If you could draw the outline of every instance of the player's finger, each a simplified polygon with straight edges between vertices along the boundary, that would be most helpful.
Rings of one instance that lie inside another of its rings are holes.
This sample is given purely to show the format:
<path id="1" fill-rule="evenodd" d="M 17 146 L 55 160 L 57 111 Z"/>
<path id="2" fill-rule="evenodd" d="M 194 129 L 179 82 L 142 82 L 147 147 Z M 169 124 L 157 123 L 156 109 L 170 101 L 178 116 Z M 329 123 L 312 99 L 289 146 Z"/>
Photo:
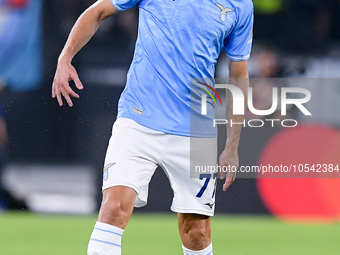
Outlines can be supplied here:
<path id="1" fill-rule="evenodd" d="M 223 191 L 226 191 L 231 184 L 235 181 L 236 177 L 236 173 L 232 172 L 228 172 L 226 175 L 226 179 L 224 184 L 223 187 Z"/>
<path id="2" fill-rule="evenodd" d="M 220 171 L 222 172 L 219 172 L 219 179 L 220 179 L 222 180 L 226 178 L 226 173 L 224 171 Z M 221 169 L 223 169 L 222 167 Z"/>
<path id="3" fill-rule="evenodd" d="M 72 107 L 73 105 L 73 103 L 71 99 L 69 94 L 64 90 L 62 90 L 62 94 L 69 106 Z"/>
<path id="4" fill-rule="evenodd" d="M 235 178 L 226 178 L 226 180 L 223 186 L 223 191 L 226 191 L 230 185 L 234 182 Z"/>
<path id="5" fill-rule="evenodd" d="M 63 106 L 63 103 L 60 91 L 57 89 L 56 90 L 56 94 L 57 100 L 59 104 L 59 106 Z"/>
<path id="6" fill-rule="evenodd" d="M 55 96 L 55 86 L 53 82 L 52 87 L 52 98 L 55 98 L 56 94 Z"/>
<path id="7" fill-rule="evenodd" d="M 72 78 L 76 86 L 79 90 L 82 90 L 83 88 L 82 82 L 81 82 L 77 73 L 76 74 L 76 70 L 72 75 Z"/>
<path id="8" fill-rule="evenodd" d="M 79 95 L 75 92 L 68 86 L 65 90 L 66 90 L 66 93 L 70 95 L 70 96 L 75 98 L 79 98 Z"/>

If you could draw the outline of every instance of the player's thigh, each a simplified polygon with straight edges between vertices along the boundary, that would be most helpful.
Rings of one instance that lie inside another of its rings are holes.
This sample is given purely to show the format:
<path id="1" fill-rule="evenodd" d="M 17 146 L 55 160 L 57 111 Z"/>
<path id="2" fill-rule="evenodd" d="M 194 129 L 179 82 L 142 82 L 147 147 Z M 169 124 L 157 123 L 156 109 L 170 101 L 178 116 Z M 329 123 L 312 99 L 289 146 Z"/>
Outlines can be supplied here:
<path id="1" fill-rule="evenodd" d="M 148 185 L 157 166 L 157 159 L 159 151 L 159 141 L 162 137 L 160 134 L 144 127 L 130 119 L 122 118 L 118 118 L 114 124 L 105 159 L 103 178 L 103 191 L 112 187 L 119 186 L 129 187 L 137 192 L 136 206 L 141 206 L 145 205 L 147 201 Z"/>
<path id="2" fill-rule="evenodd" d="M 195 164 L 202 165 L 195 160 L 198 156 L 193 156 L 192 143 L 193 139 L 188 137 L 172 136 L 172 141 L 169 141 L 168 151 L 161 166 L 165 171 L 170 181 L 174 194 L 173 202 L 171 208 L 175 212 L 179 213 L 198 214 L 209 216 L 214 216 L 215 200 L 216 175 L 208 173 L 196 174 L 192 173 L 193 169 L 191 165 Z M 204 155 L 204 161 L 203 159 L 202 164 L 214 165 L 217 161 L 217 147 L 215 138 L 205 138 L 202 140 L 195 141 L 195 148 L 197 148 L 196 143 L 202 143 L 207 146 L 202 146 L 203 150 L 193 153 Z M 203 158 L 199 156 L 199 160 Z"/>

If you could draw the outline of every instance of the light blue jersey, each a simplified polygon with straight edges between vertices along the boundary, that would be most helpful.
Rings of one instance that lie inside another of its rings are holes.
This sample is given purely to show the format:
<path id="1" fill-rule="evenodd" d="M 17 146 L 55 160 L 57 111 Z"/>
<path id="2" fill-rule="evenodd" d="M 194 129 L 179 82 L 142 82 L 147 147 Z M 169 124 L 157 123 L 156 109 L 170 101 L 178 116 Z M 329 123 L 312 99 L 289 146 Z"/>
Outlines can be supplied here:
<path id="1" fill-rule="evenodd" d="M 203 78 L 214 79 L 215 65 L 223 47 L 232 61 L 246 61 L 250 56 L 252 41 L 253 13 L 253 5 L 251 0 L 111 0 L 117 10 L 122 11 L 135 6 L 139 6 L 139 28 L 134 57 L 127 76 L 127 83 L 119 101 L 118 116 L 132 119 L 149 128 L 170 134 L 186 136 L 207 137 L 214 137 L 218 134 L 214 128 L 207 129 L 203 128 L 194 129 L 190 127 L 190 118 L 192 114 L 190 107 L 190 80 Z M 199 114 L 199 110 L 195 111 L 199 120 L 197 125 L 207 125 L 208 121 L 214 118 L 213 106 L 210 102 L 207 117 Z"/>

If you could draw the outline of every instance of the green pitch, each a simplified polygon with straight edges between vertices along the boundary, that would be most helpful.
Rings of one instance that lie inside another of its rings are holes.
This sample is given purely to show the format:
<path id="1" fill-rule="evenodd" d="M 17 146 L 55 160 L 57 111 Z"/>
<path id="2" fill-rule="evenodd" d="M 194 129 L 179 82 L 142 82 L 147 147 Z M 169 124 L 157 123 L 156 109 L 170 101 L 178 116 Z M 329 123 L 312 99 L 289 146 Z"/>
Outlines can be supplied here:
<path id="1" fill-rule="evenodd" d="M 340 225 L 335 223 L 331 224 L 287 224 L 270 217 L 249 216 L 245 217 L 229 216 L 215 216 L 212 221 L 213 227 L 213 234 L 214 254 L 219 255 L 274 255 L 315 255 L 325 254 L 330 255 L 340 254 Z M 95 216 L 87 217 L 39 215 L 27 213 L 5 213 L 0 216 L 0 255 L 7 255 L 82 255 L 86 254 L 87 243 L 95 221 Z M 123 243 L 123 255 L 143 255 L 156 254 L 169 255 L 182 254 L 181 245 L 177 230 L 177 222 L 175 214 L 163 215 L 159 214 L 143 215 L 135 213 L 124 234 Z"/>

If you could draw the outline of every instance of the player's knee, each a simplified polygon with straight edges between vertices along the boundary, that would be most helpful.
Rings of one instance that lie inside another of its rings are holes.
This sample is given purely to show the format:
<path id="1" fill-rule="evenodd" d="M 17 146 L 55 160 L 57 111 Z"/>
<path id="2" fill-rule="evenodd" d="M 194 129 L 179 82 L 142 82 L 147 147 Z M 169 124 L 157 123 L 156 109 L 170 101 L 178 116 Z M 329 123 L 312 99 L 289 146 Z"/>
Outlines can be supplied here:
<path id="1" fill-rule="evenodd" d="M 125 228 L 128 222 L 130 214 L 125 210 L 121 202 L 122 201 L 111 201 L 107 200 L 102 202 L 99 218 L 99 221 L 113 225 L 123 229 Z"/>
<path id="2" fill-rule="evenodd" d="M 210 235 L 207 230 L 204 226 L 196 225 L 192 225 L 194 226 L 189 226 L 185 229 L 187 229 L 184 233 L 185 246 L 190 248 L 194 250 L 200 250 L 206 247 L 210 242 Z"/>
<path id="3" fill-rule="evenodd" d="M 208 238 L 208 234 L 206 228 L 201 226 L 192 226 L 187 232 L 187 237 L 194 241 L 198 241 L 198 242 L 204 239 Z"/>

